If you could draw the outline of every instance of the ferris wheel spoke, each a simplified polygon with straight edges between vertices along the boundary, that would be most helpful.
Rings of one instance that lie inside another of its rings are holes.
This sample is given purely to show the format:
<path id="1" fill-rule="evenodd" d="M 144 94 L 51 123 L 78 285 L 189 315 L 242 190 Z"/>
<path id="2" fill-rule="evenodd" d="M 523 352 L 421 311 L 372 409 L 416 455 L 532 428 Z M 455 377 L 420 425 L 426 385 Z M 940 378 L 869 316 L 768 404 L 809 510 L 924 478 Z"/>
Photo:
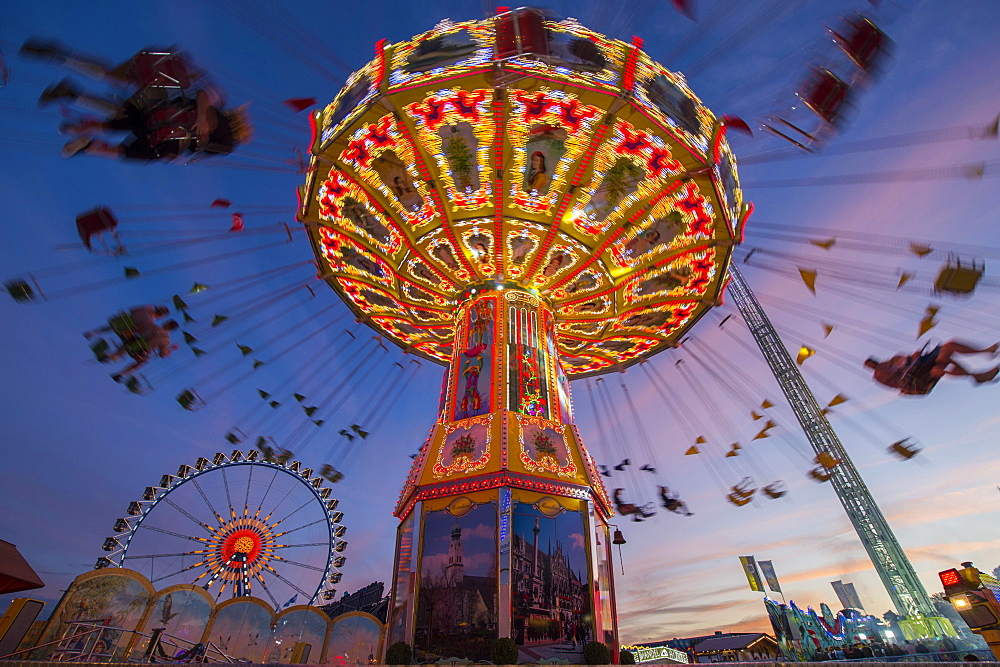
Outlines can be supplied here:
<path id="1" fill-rule="evenodd" d="M 272 602 L 276 611 L 279 609 L 279 604 L 278 602 L 267 586 L 265 581 L 261 574 L 258 572 L 255 576 L 258 581 L 260 582 L 261 586 L 266 593 L 268 597 Z"/>
<path id="2" fill-rule="evenodd" d="M 199 484 L 197 478 L 192 478 L 191 481 L 201 496 L 204 501 L 206 505 L 220 523 L 224 523 L 221 518 L 221 516 L 215 509 Z"/>
<path id="3" fill-rule="evenodd" d="M 252 478 L 253 474 L 254 466 L 250 466 L 245 495 L 244 506 L 244 515 L 247 515 L 249 510 L 249 496 L 252 483 Z"/>
<path id="4" fill-rule="evenodd" d="M 196 517 L 176 503 L 169 499 L 169 497 L 164 497 L 163 500 L 165 502 L 192 521 L 203 528 L 210 533 L 214 533 L 215 532 L 213 528 L 196 518 Z"/>
<path id="5" fill-rule="evenodd" d="M 309 505 L 313 502 L 313 498 L 311 498 L 283 518 L 272 524 L 272 528 L 277 526 L 293 516 L 298 512 Z"/>
<path id="6" fill-rule="evenodd" d="M 150 580 L 150 583 L 155 583 L 163 580 L 205 565 L 205 561 L 202 561 L 181 569 L 171 573 L 163 575 L 154 579 Z"/>
<path id="7" fill-rule="evenodd" d="M 230 517 L 235 517 L 235 511 L 233 507 L 231 498 L 229 485 L 225 467 L 222 467 L 221 470 L 224 487 L 227 501 L 231 513 Z"/>
<path id="8" fill-rule="evenodd" d="M 294 561 L 280 557 L 280 556 L 275 555 L 271 557 L 274 559 L 274 560 L 304 568 L 312 570 L 322 572 L 326 569 Z"/>
<path id="9" fill-rule="evenodd" d="M 316 542 L 312 543 L 293 544 L 287 545 L 274 545 L 270 548 L 274 549 L 295 548 L 301 547 L 328 546 L 329 542 Z"/>
<path id="10" fill-rule="evenodd" d="M 311 600 L 313 597 L 305 592 L 295 584 L 291 582 L 279 573 L 272 567 L 268 565 L 266 568 L 269 572 L 288 586 L 303 596 L 306 600 Z"/>
<path id="11" fill-rule="evenodd" d="M 280 533 L 276 533 L 274 536 L 275 538 L 283 536 L 319 523 L 327 521 L 327 517 L 323 517 L 317 520 L 299 527 L 286 531 Z"/>
<path id="12" fill-rule="evenodd" d="M 153 531 L 201 543 L 207 542 L 208 540 L 204 538 L 190 536 L 156 527 L 152 526 L 140 525 L 139 528 Z"/>
<path id="13" fill-rule="evenodd" d="M 131 559 L 129 560 L 142 559 L 151 559 L 171 557 L 179 557 L 193 555 L 203 555 L 209 552 L 206 550 L 197 550 L 195 551 L 183 552 L 167 554 L 154 554 L 131 556 L 133 555 L 127 555 L 123 556 L 122 560 Z"/>
<path id="14" fill-rule="evenodd" d="M 278 474 L 278 470 L 276 467 L 273 474 L 272 479 L 269 483 L 261 500 L 256 511 L 256 515 L 259 515 L 264 505 L 264 504 Z"/>

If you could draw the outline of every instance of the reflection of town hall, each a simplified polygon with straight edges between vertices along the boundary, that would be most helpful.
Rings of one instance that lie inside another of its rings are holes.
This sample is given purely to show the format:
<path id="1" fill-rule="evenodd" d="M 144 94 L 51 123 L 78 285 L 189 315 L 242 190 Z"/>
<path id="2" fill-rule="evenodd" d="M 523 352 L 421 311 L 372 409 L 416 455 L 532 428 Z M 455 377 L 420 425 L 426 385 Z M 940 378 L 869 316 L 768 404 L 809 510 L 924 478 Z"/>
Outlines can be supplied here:
<path id="1" fill-rule="evenodd" d="M 425 575 L 421 583 L 421 612 L 417 627 L 434 625 L 433 633 L 478 630 L 492 630 L 496 628 L 496 590 L 497 584 L 495 576 L 471 576 L 465 574 L 464 551 L 461 538 L 462 528 L 456 524 L 452 529 L 446 564 L 440 576 Z"/>
<path id="2" fill-rule="evenodd" d="M 559 635 L 574 633 L 582 618 L 586 584 L 573 568 L 561 542 L 557 540 L 553 548 L 551 540 L 543 550 L 539 545 L 539 518 L 535 517 L 532 542 L 525 537 L 517 534 L 513 535 L 512 552 L 512 581 L 516 608 L 529 619 L 557 620 L 560 625 Z"/>

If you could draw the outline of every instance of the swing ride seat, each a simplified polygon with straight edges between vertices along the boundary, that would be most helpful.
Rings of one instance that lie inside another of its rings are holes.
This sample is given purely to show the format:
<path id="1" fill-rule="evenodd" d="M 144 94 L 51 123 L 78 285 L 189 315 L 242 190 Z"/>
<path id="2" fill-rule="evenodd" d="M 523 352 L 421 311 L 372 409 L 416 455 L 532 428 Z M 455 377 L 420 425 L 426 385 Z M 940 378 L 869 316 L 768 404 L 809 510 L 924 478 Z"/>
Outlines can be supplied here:
<path id="1" fill-rule="evenodd" d="M 841 463 L 841 460 L 836 458 L 828 452 L 824 451 L 816 455 L 815 462 L 819 464 L 824 468 L 828 470 L 833 468 L 837 465 Z"/>
<path id="2" fill-rule="evenodd" d="M 770 498 L 775 499 L 779 498 L 787 494 L 787 491 L 781 482 L 775 482 L 764 487 L 761 491 Z"/>
<path id="3" fill-rule="evenodd" d="M 908 460 L 915 456 L 921 450 L 914 446 L 907 446 L 905 440 L 898 441 L 889 446 L 888 451 L 899 456 L 904 460 Z"/>
<path id="4" fill-rule="evenodd" d="M 206 405 L 206 403 L 193 389 L 186 389 L 179 393 L 175 399 L 185 410 L 192 411 L 197 411 Z"/>
<path id="5" fill-rule="evenodd" d="M 141 361 L 147 358 L 150 352 L 150 347 L 147 341 L 139 333 L 131 316 L 126 310 L 108 318 L 108 325 L 117 336 L 124 347 L 124 351 L 135 361 Z M 105 338 L 98 338 L 91 343 L 90 348 L 96 359 L 103 364 L 112 361 L 110 354 L 113 345 Z"/>
<path id="6" fill-rule="evenodd" d="M 848 100 L 851 89 L 851 85 L 839 78 L 828 69 L 816 66 L 812 71 L 812 75 L 796 95 L 821 119 L 829 125 L 835 126 L 840 118 L 842 110 Z"/>
<path id="7" fill-rule="evenodd" d="M 732 493 L 740 497 L 751 497 L 757 490 L 751 477 L 742 478 L 735 486 L 731 487 Z"/>
<path id="8" fill-rule="evenodd" d="M 141 89 L 151 88 L 183 90 L 191 86 L 191 76 L 184 58 L 179 53 L 166 51 L 142 51 L 135 55 L 129 63 L 128 72 L 128 79 Z"/>
<path id="9" fill-rule="evenodd" d="M 820 466 L 809 471 L 808 475 L 815 480 L 821 482 L 825 482 L 829 480 L 833 475 Z"/>
<path id="10" fill-rule="evenodd" d="M 21 303 L 28 303 L 35 300 L 36 295 L 30 284 L 26 281 L 22 279 L 13 279 L 5 282 L 4 287 L 15 301 Z"/>
<path id="11" fill-rule="evenodd" d="M 944 292 L 957 295 L 971 295 L 974 291 L 983 275 L 984 263 L 973 260 L 963 263 L 962 259 L 956 256 L 951 256 L 946 264 L 941 270 L 935 281 L 934 290 L 937 294 Z"/>
<path id="12" fill-rule="evenodd" d="M 871 73 L 886 48 L 888 40 L 884 32 L 880 29 L 869 19 L 859 14 L 852 18 L 844 18 L 845 28 L 843 34 L 831 29 L 830 32 L 838 46 L 858 67 L 867 73 Z"/>
<path id="13" fill-rule="evenodd" d="M 81 213 L 76 216 L 77 231 L 86 249 L 93 252 L 92 237 L 96 236 L 101 237 L 103 245 L 103 233 L 107 232 L 116 240 L 117 246 L 110 250 L 105 245 L 105 250 L 115 254 L 122 254 L 124 249 L 118 241 L 116 230 L 119 223 L 110 209 L 106 207 L 98 207 L 92 210 Z"/>
<path id="14" fill-rule="evenodd" d="M 769 115 L 762 123 L 762 127 L 772 133 L 807 151 L 815 152 L 822 148 L 828 140 L 835 135 L 850 96 L 851 85 L 845 82 L 826 68 L 817 67 L 812 69 L 812 74 L 794 96 L 805 105 L 806 109 L 799 109 L 796 105 L 782 112 Z"/>
<path id="15" fill-rule="evenodd" d="M 752 495 L 748 496 L 737 495 L 736 493 L 731 493 L 727 495 L 727 500 L 733 504 L 737 506 L 742 506 L 746 505 L 752 501 Z"/>

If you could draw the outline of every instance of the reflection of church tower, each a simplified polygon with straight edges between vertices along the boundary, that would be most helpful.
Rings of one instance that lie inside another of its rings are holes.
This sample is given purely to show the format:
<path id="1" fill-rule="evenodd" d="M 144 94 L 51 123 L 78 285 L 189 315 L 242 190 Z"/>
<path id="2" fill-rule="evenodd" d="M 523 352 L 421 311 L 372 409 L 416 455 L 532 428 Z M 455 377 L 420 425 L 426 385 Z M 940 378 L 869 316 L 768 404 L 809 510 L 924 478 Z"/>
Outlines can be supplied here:
<path id="1" fill-rule="evenodd" d="M 462 530 L 456 521 L 451 534 L 451 541 L 448 552 L 448 560 L 445 571 L 447 581 L 452 585 L 462 584 L 464 577 L 463 547 L 461 540 L 461 534 Z"/>

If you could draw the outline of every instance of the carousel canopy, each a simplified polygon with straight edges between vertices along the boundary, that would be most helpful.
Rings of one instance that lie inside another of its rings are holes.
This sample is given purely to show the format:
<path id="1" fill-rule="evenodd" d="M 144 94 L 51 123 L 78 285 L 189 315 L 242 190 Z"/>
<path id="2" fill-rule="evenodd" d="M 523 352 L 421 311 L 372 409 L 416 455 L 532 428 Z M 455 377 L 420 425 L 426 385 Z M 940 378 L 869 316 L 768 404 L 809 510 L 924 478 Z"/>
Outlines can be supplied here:
<path id="1" fill-rule="evenodd" d="M 592 32 L 573 20 L 554 20 L 535 9 L 519 9 L 485 20 L 441 24 L 406 42 L 376 45 L 376 58 L 353 75 L 331 104 L 314 115 L 313 159 L 301 195 L 300 219 L 309 228 L 321 274 L 364 321 L 411 352 L 446 363 L 452 359 L 455 306 L 482 289 L 522 288 L 546 299 L 557 319 L 557 346 L 568 375 L 581 376 L 619 368 L 672 345 L 721 297 L 728 263 L 750 208 L 744 201 L 724 126 L 689 89 L 683 77 L 654 62 L 639 47 Z"/>

